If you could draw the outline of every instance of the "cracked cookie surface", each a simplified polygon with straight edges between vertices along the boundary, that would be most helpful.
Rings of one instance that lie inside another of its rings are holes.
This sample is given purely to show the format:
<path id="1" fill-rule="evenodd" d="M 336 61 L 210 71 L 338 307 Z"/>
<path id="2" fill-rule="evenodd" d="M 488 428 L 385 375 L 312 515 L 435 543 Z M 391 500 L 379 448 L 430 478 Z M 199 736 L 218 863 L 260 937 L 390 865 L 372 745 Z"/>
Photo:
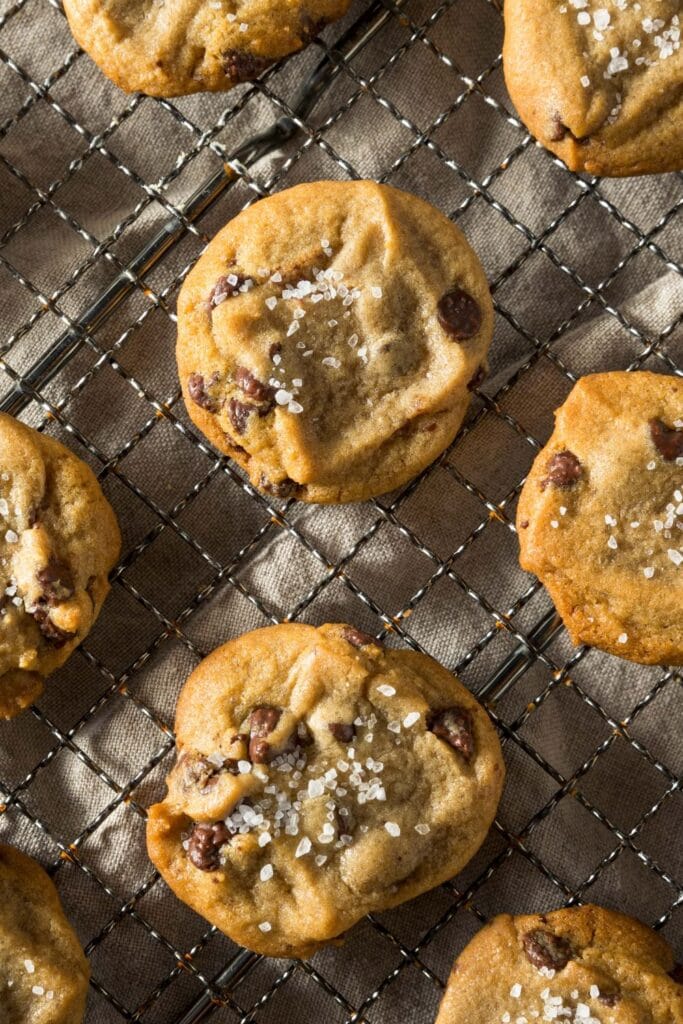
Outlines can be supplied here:
<path id="1" fill-rule="evenodd" d="M 683 662 L 683 448 L 683 380 L 673 376 L 641 372 L 612 372 L 582 377 L 556 414 L 554 433 L 535 461 L 520 496 L 517 518 L 522 568 L 537 575 L 547 588 L 575 644 L 587 643 L 634 662 L 679 665 Z"/>
<path id="2" fill-rule="evenodd" d="M 180 694 L 176 718 L 177 760 L 167 780 L 168 796 L 148 811 L 149 856 L 177 896 L 240 944 L 270 956 L 306 956 L 356 923 L 366 913 L 398 905 L 456 875 L 474 855 L 494 818 L 505 772 L 497 736 L 485 711 L 458 681 L 432 659 L 411 651 L 384 650 L 374 639 L 349 626 L 284 624 L 252 632 L 219 648 L 199 665 Z"/>
<path id="3" fill-rule="evenodd" d="M 315 502 L 353 502 L 386 492 L 408 481 L 435 459 L 453 439 L 465 415 L 474 385 L 480 383 L 493 330 L 493 308 L 482 266 L 458 229 L 438 210 L 415 196 L 368 181 L 306 183 L 262 200 L 238 215 L 214 238 L 188 278 L 180 294 L 177 356 L 180 379 L 189 415 L 214 445 L 245 468 L 255 486 L 271 495 Z"/>
<path id="4" fill-rule="evenodd" d="M 517 916 L 501 915 L 493 919 L 470 942 L 455 962 L 436 1024 L 507 1024 L 522 1020 L 561 1020 L 573 1024 L 633 1024 L 646 1021 L 650 1024 L 681 1024 L 683 1020 L 683 986 L 677 981 L 673 955 L 665 940 L 640 922 L 620 913 L 588 904 L 539 915 Z"/>
<path id="5" fill-rule="evenodd" d="M 59 442 L 4 414 L 0 414 L 0 718 L 12 718 L 41 694 L 44 679 L 63 664 L 88 633 L 98 614 L 109 588 L 107 576 L 119 553 L 120 537 L 115 516 L 90 468 Z"/>
<path id="6" fill-rule="evenodd" d="M 302 48 L 328 23 L 342 16 L 350 5 L 348 0 L 184 0 L 65 0 L 64 7 L 74 37 L 105 74 L 123 90 L 164 97 L 207 91 L 223 91 L 243 82 L 254 80 L 272 63 Z"/>
<path id="7" fill-rule="evenodd" d="M 681 0 L 620 0 L 619 4 L 599 0 L 505 0 L 504 72 L 507 88 L 523 122 L 542 144 L 563 159 L 570 169 L 608 177 L 681 170 L 683 166 L 683 52 L 680 47 Z"/>
<path id="8" fill-rule="evenodd" d="M 0 843 L 0 1018 L 4 1024 L 81 1024 L 84 1015 L 89 976 L 89 966 L 75 934 L 63 912 L 55 886 L 42 868 L 31 858 L 12 847 Z"/>

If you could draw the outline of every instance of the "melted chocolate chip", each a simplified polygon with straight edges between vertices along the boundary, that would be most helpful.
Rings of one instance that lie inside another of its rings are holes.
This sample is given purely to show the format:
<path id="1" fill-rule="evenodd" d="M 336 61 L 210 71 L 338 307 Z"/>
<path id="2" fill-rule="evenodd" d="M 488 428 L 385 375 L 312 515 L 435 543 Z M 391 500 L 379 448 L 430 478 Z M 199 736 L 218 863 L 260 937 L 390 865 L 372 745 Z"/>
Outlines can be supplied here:
<path id="1" fill-rule="evenodd" d="M 273 403 L 275 392 L 274 388 L 261 382 L 246 368 L 241 366 L 237 366 L 235 372 L 235 382 L 246 395 L 258 402 L 264 402 Z"/>
<path id="2" fill-rule="evenodd" d="M 541 929 L 536 929 L 522 936 L 522 942 L 525 954 L 530 963 L 539 969 L 543 967 L 557 971 L 562 970 L 573 957 L 573 951 L 567 940 L 548 931 Z"/>
<path id="3" fill-rule="evenodd" d="M 74 583 L 70 568 L 66 563 L 53 556 L 49 560 L 47 565 L 36 573 L 36 578 L 43 591 L 43 599 L 50 608 L 72 597 L 74 593 Z"/>
<path id="4" fill-rule="evenodd" d="M 222 53 L 222 60 L 224 71 L 234 84 L 250 81 L 256 78 L 272 63 L 272 59 L 261 57 L 239 50 L 229 50 Z"/>
<path id="5" fill-rule="evenodd" d="M 457 706 L 453 706 L 437 712 L 432 712 L 427 719 L 427 728 L 438 738 L 443 740 L 460 753 L 468 764 L 471 759 L 475 750 L 472 715 L 468 709 Z"/>
<path id="6" fill-rule="evenodd" d="M 187 839 L 187 855 L 194 866 L 203 871 L 214 871 L 219 865 L 218 853 L 221 846 L 230 841 L 232 835 L 224 822 L 211 823 L 194 823 Z"/>
<path id="7" fill-rule="evenodd" d="M 210 395 L 207 389 L 215 385 L 218 380 L 218 375 L 214 373 L 207 382 L 201 374 L 197 373 L 191 373 L 188 379 L 187 386 L 189 395 L 193 402 L 210 413 L 217 413 L 220 407 L 220 403 Z"/>
<path id="8" fill-rule="evenodd" d="M 335 739 L 342 743 L 346 744 L 351 743 L 355 735 L 355 727 L 353 723 L 333 722 L 328 722 L 328 729 Z"/>
<path id="9" fill-rule="evenodd" d="M 482 321 L 481 311 L 478 303 L 469 293 L 459 288 L 455 288 L 442 296 L 437 305 L 437 314 L 440 325 L 452 337 L 459 341 L 468 339 L 476 335 L 480 329 Z"/>
<path id="10" fill-rule="evenodd" d="M 681 964 L 677 964 L 671 972 L 669 976 L 678 984 L 683 985 L 683 963 Z"/>
<path id="11" fill-rule="evenodd" d="M 551 125 L 551 129 L 548 137 L 550 141 L 558 142 L 563 141 L 568 134 L 571 134 L 567 126 L 562 121 L 560 113 L 555 113 L 552 118 Z"/>
<path id="12" fill-rule="evenodd" d="M 570 450 L 564 450 L 555 454 L 547 464 L 547 476 L 541 483 L 542 491 L 550 484 L 559 489 L 566 489 L 572 487 L 581 478 L 583 471 L 581 464 L 576 456 Z"/>
<path id="13" fill-rule="evenodd" d="M 283 480 L 276 482 L 269 481 L 264 475 L 261 475 L 259 485 L 262 490 L 269 494 L 279 498 L 287 498 L 295 495 L 299 489 L 299 485 L 294 481 L 289 478 L 284 478 Z"/>
<path id="14" fill-rule="evenodd" d="M 247 426 L 249 417 L 254 410 L 254 406 L 247 405 L 234 398 L 231 398 L 228 407 L 228 415 L 231 423 L 237 434 L 244 435 Z"/>
<path id="15" fill-rule="evenodd" d="M 483 365 L 478 367 L 475 373 L 467 385 L 467 390 L 472 391 L 480 385 L 486 379 L 486 370 Z"/>
<path id="16" fill-rule="evenodd" d="M 239 771 L 236 759 L 225 759 L 222 766 L 216 766 L 203 757 L 196 757 L 190 754 L 183 754 L 180 762 L 183 770 L 183 783 L 186 788 L 192 788 L 196 787 L 202 790 L 215 785 L 218 781 L 218 776 L 225 772 L 236 775 Z"/>
<path id="17" fill-rule="evenodd" d="M 76 634 L 62 629 L 54 623 L 50 617 L 45 603 L 41 599 L 31 614 L 36 622 L 42 635 L 51 645 L 57 649 L 62 648 L 65 644 L 76 636 Z"/>
<path id="18" fill-rule="evenodd" d="M 378 647 L 382 646 L 376 638 L 352 626 L 346 626 L 342 631 L 342 637 L 355 647 L 360 648 L 371 645 Z"/>
<path id="19" fill-rule="evenodd" d="M 216 307 L 224 301 L 238 293 L 241 287 L 246 280 L 244 276 L 239 274 L 233 274 L 219 277 L 214 286 L 209 296 L 209 301 L 212 307 Z M 234 282 L 229 281 L 229 277 L 236 278 Z"/>
<path id="20" fill-rule="evenodd" d="M 277 726 L 282 713 L 280 709 L 269 706 L 262 706 L 253 710 L 249 718 L 250 730 L 250 736 L 248 749 L 250 762 L 257 764 L 267 763 L 274 755 L 266 739 Z"/>
<path id="21" fill-rule="evenodd" d="M 651 436 L 653 443 L 659 452 L 666 461 L 674 461 L 678 458 L 683 456 L 683 429 L 670 428 L 659 419 L 652 419 L 649 422 Z"/>

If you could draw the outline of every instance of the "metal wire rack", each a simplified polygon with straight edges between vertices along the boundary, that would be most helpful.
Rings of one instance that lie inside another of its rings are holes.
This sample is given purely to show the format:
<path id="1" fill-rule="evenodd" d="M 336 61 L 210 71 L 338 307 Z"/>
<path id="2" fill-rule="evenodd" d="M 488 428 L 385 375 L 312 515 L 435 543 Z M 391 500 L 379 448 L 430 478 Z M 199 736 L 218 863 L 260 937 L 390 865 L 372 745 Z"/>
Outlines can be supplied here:
<path id="1" fill-rule="evenodd" d="M 599 314 L 621 337 L 621 366 L 680 374 L 682 309 L 653 326 L 629 311 L 630 274 L 681 275 L 681 176 L 669 175 L 645 193 L 639 186 L 574 176 L 534 144 L 511 109 L 501 79 L 502 4 L 497 0 L 377 0 L 356 7 L 306 50 L 229 95 L 161 101 L 118 93 L 72 43 L 56 0 L 8 0 L 0 17 L 0 275 L 6 300 L 0 356 L 0 408 L 60 436 L 95 468 L 122 521 L 126 543 L 108 604 L 96 628 L 30 713 L 0 729 L 1 834 L 47 862 L 91 959 L 93 978 L 87 1022 L 312 1021 L 431 1021 L 452 959 L 479 923 L 501 910 L 522 911 L 591 899 L 620 905 L 660 928 L 682 953 L 683 883 L 680 837 L 682 748 L 672 757 L 652 711 L 680 716 L 681 677 L 674 670 L 636 669 L 584 648 L 572 649 L 538 582 L 510 568 L 515 563 L 514 507 L 524 476 L 507 465 L 512 448 L 527 469 L 562 395 L 600 359 L 563 343 Z M 216 643 L 260 624 L 294 619 L 345 620 L 441 658 L 484 700 L 503 738 L 510 770 L 507 793 L 490 839 L 463 876 L 405 908 L 367 919 L 340 949 L 325 951 L 306 963 L 269 961 L 236 947 L 173 899 L 145 858 L 141 826 L 173 756 L 174 699 L 186 674 Z M 173 371 L 174 297 L 212 231 L 247 203 L 308 177 L 313 155 L 329 177 L 367 174 L 362 128 L 372 121 L 375 177 L 428 195 L 462 223 L 487 263 L 501 331 L 520 353 L 477 389 L 473 411 L 451 449 L 400 493 L 350 509 L 307 509 L 258 495 L 228 459 L 218 458 L 186 419 Z M 563 201 L 551 209 L 518 209 L 509 181 L 524 166 L 558 178 Z M 604 224 L 618 226 L 621 245 L 598 274 L 587 272 L 580 257 L 586 233 L 595 243 Z M 509 285 L 558 291 L 557 316 L 540 326 Z M 367 555 L 376 550 L 397 558 L 404 582 L 390 595 Z M 418 68 L 429 78 L 429 102 L 417 87 L 409 110 L 397 100 L 396 82 Z M 488 168 L 459 146 L 482 130 L 501 139 Z M 273 591 L 273 572 L 296 561 L 302 565 L 296 591 Z M 37 177 L 24 164 L 39 130 L 47 164 Z M 511 576 L 493 588 L 486 570 L 495 556 Z M 34 24 L 45 24 L 42 48 L 24 46 Z M 535 395 L 539 368 L 552 375 L 552 386 Z M 338 132 L 355 118 L 355 146 Z M 466 39 L 475 21 L 482 36 L 472 48 Z M 623 685 L 605 691 L 600 684 L 617 674 Z M 569 743 L 557 745 L 558 722 Z"/>

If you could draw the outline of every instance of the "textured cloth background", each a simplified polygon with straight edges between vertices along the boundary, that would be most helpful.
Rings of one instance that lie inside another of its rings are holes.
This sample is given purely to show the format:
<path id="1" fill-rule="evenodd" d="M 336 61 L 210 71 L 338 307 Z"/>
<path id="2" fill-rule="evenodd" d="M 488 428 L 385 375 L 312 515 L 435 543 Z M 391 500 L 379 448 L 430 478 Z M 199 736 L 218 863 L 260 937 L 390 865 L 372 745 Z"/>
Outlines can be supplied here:
<path id="1" fill-rule="evenodd" d="M 88 338 L 53 379 L 40 381 L 21 417 L 63 439 L 95 468 L 121 520 L 125 548 L 110 598 L 91 637 L 49 684 L 38 708 L 0 727 L 0 837 L 32 853 L 49 867 L 93 966 L 88 1024 L 136 1020 L 166 1024 L 178 1020 L 237 951 L 229 940 L 213 933 L 159 882 L 144 852 L 144 808 L 160 795 L 173 756 L 170 732 L 178 689 L 199 658 L 231 636 L 288 616 L 311 622 L 349 620 L 395 644 L 414 643 L 452 668 L 476 694 L 550 608 L 545 592 L 519 569 L 513 523 L 518 487 L 574 378 L 592 370 L 642 368 L 670 374 L 683 365 L 681 177 L 582 183 L 531 142 L 508 104 L 499 61 L 503 22 L 494 0 L 409 1 L 340 72 L 296 138 L 241 177 Z M 421 194 L 456 218 L 485 263 L 498 309 L 491 375 L 474 401 L 468 425 L 451 451 L 401 495 L 347 508 L 288 507 L 280 520 L 195 434 L 176 395 L 173 312 L 179 282 L 212 233 L 254 196 L 304 180 L 355 174 L 377 178 Z M 496 912 L 544 910 L 580 898 L 620 908 L 659 926 L 683 958 L 681 794 L 683 700 L 680 675 L 572 648 L 563 631 L 491 708 L 503 738 L 509 777 L 496 828 L 462 878 L 412 903 L 356 927 L 342 948 L 330 948 L 304 966 L 262 960 L 248 971 L 212 1020 L 275 1022 L 431 1022 L 453 957 L 482 922 Z M 315 44 L 253 87 L 162 103 L 121 93 L 75 48 L 61 11 L 46 0 L 0 0 L 0 395 L 6 395 L 150 237 L 243 140 L 278 118 L 323 51 Z M 324 33 L 329 44 L 363 12 L 357 4 L 343 24 Z"/>

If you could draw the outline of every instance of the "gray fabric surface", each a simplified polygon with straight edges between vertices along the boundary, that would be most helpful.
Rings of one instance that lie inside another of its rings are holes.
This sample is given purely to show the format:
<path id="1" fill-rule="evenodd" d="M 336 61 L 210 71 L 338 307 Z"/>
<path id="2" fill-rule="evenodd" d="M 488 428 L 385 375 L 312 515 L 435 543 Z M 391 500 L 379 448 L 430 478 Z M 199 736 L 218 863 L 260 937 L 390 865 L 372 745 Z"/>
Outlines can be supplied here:
<path id="1" fill-rule="evenodd" d="M 681 199 L 680 176 L 581 184 L 528 139 L 508 105 L 499 60 L 503 21 L 493 1 L 459 0 L 442 5 L 410 0 L 402 22 L 395 13 L 336 79 L 306 123 L 309 131 L 249 170 L 153 270 L 52 380 L 43 384 L 21 416 L 64 440 L 99 472 L 124 531 L 124 566 L 92 636 L 50 683 L 38 709 L 0 727 L 0 787 L 5 794 L 0 837 L 30 851 L 52 870 L 66 909 L 91 957 L 93 977 L 87 1024 L 133 1019 L 163 1024 L 175 1021 L 236 951 L 157 882 L 145 854 L 143 808 L 159 796 L 173 756 L 168 732 L 181 683 L 202 655 L 240 632 L 289 616 L 312 622 L 347 620 L 375 633 L 392 622 L 388 643 L 413 641 L 454 670 L 476 693 L 550 607 L 547 595 L 519 570 L 513 530 L 516 491 L 574 378 L 594 370 L 635 367 L 670 373 L 683 364 L 683 284 L 675 266 L 683 257 L 680 217 L 668 214 Z M 484 261 L 499 309 L 489 377 L 455 448 L 402 497 L 345 508 L 289 507 L 284 526 L 242 489 L 233 468 L 199 445 L 176 393 L 173 314 L 178 282 L 212 233 L 256 194 L 310 179 L 344 176 L 351 170 L 419 193 L 457 218 Z M 355 929 L 343 946 L 320 953 L 305 969 L 265 960 L 248 973 L 213 1020 L 234 1022 L 254 1007 L 253 1020 L 282 1024 L 345 1021 L 358 1009 L 371 1022 L 431 1022 L 453 957 L 482 921 L 497 912 L 548 909 L 574 898 L 604 903 L 658 924 L 683 958 L 681 808 L 675 782 L 683 767 L 681 679 L 673 673 L 629 664 L 591 650 L 578 657 L 563 632 L 492 709 L 502 725 L 509 776 L 497 826 L 473 863 L 453 884 Z M 0 2 L 0 285 L 2 296 L 0 395 L 7 393 L 169 216 L 168 203 L 179 206 L 248 136 L 278 117 L 322 52 L 314 45 L 253 88 L 162 103 L 120 94 L 74 46 L 63 17 L 47 0 Z M 173 956 L 199 944 L 188 968 L 178 970 Z"/>

